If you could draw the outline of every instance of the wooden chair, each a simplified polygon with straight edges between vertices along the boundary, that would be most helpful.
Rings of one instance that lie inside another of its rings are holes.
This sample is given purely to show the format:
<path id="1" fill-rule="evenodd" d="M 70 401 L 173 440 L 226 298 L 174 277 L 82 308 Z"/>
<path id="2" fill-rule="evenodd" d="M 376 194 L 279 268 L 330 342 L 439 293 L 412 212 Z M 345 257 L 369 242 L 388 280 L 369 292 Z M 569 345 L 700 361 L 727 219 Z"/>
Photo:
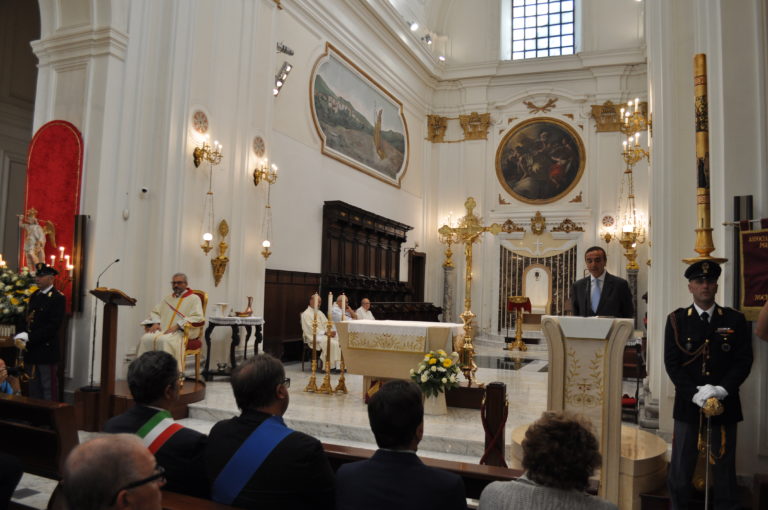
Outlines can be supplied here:
<path id="1" fill-rule="evenodd" d="M 179 359 L 181 379 L 180 384 L 183 385 L 184 380 L 183 373 L 184 375 L 185 360 L 187 356 L 195 356 L 195 381 L 201 381 L 200 366 L 200 361 L 202 353 L 202 330 L 198 337 L 200 344 L 196 349 L 188 349 L 189 337 L 190 333 L 193 328 L 203 328 L 205 325 L 205 319 L 195 323 L 186 323 L 184 327 L 182 346 L 182 352 Z M 208 296 L 206 292 L 201 290 L 192 290 L 193 293 L 198 296 L 202 304 L 203 316 L 205 317 L 207 308 Z"/>

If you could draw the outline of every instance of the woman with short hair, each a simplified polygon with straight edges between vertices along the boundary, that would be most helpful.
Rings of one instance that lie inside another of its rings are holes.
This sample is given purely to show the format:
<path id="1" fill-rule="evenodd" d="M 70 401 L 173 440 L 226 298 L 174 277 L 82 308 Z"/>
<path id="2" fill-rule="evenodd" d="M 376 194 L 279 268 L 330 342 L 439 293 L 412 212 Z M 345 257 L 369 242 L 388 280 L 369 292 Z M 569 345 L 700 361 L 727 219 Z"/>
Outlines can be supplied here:
<path id="1" fill-rule="evenodd" d="M 522 442 L 524 475 L 516 480 L 507 482 L 492 482 L 482 492 L 479 506 L 481 510 L 523 509 L 530 510 L 570 509 L 577 510 L 617 510 L 616 505 L 586 493 L 590 477 L 601 462 L 598 443 L 590 424 L 586 419 L 569 412 L 545 411 L 538 420 L 529 427 Z"/>

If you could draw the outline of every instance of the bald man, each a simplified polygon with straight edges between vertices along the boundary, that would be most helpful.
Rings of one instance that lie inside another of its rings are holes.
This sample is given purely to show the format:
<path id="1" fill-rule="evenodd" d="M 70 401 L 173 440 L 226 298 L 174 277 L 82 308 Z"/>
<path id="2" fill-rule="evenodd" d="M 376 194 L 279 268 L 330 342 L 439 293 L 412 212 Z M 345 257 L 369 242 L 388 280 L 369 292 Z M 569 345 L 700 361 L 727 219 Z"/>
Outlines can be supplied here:
<path id="1" fill-rule="evenodd" d="M 62 484 L 69 508 L 81 510 L 131 509 L 140 510 L 161 510 L 162 495 L 160 489 L 165 483 L 163 467 L 158 466 L 154 457 L 137 436 L 129 434 L 114 434 L 97 438 L 81 444 L 72 450 L 65 463 Z"/>

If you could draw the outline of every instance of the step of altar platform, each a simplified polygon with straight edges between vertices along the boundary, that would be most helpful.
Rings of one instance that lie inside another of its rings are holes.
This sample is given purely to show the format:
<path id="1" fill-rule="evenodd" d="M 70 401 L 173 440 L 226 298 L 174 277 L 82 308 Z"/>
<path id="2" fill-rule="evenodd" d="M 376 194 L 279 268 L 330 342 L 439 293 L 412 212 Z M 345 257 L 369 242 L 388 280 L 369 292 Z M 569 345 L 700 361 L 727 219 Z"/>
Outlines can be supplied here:
<path id="1" fill-rule="evenodd" d="M 374 437 L 370 430 L 366 407 L 362 397 L 362 375 L 347 374 L 346 383 L 349 393 L 329 395 L 303 392 L 310 376 L 309 368 L 302 372 L 299 364 L 288 363 L 285 375 L 291 379 L 289 407 L 284 417 L 288 426 L 330 443 L 376 449 Z M 450 407 L 446 416 L 425 416 L 425 434 L 418 451 L 425 456 L 477 463 L 484 452 L 484 434 L 479 410 Z M 511 459 L 511 430 L 517 425 L 534 421 L 546 407 L 547 373 L 539 371 L 541 367 L 528 371 L 528 367 L 546 362 L 535 359 L 520 370 L 503 367 L 483 368 L 481 354 L 478 358 L 480 366 L 477 373 L 478 380 L 488 383 L 498 381 L 505 383 L 510 407 L 506 433 L 507 457 Z M 182 422 L 206 434 L 216 421 L 239 416 L 230 385 L 225 377 L 208 383 L 205 400 L 189 405 L 189 419 Z M 336 385 L 339 375 L 332 374 L 331 385 Z M 323 381 L 323 374 L 317 374 L 318 386 Z"/>

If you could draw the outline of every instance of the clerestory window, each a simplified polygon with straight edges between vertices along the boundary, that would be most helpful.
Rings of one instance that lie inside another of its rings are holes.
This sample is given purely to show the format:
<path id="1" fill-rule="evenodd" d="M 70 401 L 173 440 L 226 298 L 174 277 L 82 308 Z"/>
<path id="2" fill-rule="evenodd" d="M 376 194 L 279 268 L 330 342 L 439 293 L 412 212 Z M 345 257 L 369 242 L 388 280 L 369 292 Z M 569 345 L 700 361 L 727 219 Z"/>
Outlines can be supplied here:
<path id="1" fill-rule="evenodd" d="M 502 58 L 516 60 L 575 54 L 576 45 L 575 0 L 508 0 L 503 3 L 504 26 L 501 34 L 507 40 L 502 42 Z M 511 28 L 507 23 L 511 17 Z"/>

